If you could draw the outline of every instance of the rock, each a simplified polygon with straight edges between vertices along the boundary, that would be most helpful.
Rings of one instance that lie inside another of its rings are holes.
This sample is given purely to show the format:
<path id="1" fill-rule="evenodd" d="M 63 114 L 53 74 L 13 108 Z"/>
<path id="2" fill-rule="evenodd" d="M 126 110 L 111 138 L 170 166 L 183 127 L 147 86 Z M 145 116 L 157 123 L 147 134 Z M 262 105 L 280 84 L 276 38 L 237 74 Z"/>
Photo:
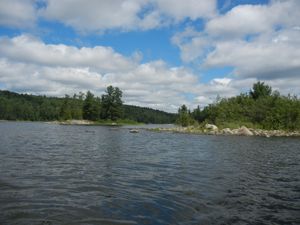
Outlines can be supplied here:
<path id="1" fill-rule="evenodd" d="M 237 134 L 243 136 L 253 136 L 253 134 L 247 127 L 243 126 L 240 128 L 239 127 Z"/>
<path id="2" fill-rule="evenodd" d="M 239 131 L 239 129 L 233 129 L 232 132 L 234 135 L 237 135 Z"/>
<path id="3" fill-rule="evenodd" d="M 64 125 L 90 125 L 94 123 L 92 121 L 84 120 L 67 120 L 65 121 L 59 122 L 59 124 Z"/>
<path id="4" fill-rule="evenodd" d="M 230 128 L 225 128 L 223 129 L 222 129 L 221 133 L 227 135 L 232 135 L 233 133 Z"/>
<path id="5" fill-rule="evenodd" d="M 206 124 L 205 127 L 206 129 L 214 131 L 218 131 L 218 127 L 216 125 L 210 124 Z"/>
<path id="6" fill-rule="evenodd" d="M 137 129 L 130 129 L 129 132 L 132 133 L 139 133 L 139 130 Z"/>
<path id="7" fill-rule="evenodd" d="M 217 133 L 217 131 L 216 131 L 211 130 L 209 131 L 205 134 L 212 135 L 216 135 Z"/>

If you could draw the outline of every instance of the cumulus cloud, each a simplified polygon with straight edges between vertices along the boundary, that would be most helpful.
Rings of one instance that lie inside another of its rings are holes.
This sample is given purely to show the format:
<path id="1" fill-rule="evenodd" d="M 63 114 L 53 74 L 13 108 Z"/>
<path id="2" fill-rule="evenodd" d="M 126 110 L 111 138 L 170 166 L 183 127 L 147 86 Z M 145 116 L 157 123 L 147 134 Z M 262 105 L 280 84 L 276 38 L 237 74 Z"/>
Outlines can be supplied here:
<path id="1" fill-rule="evenodd" d="M 180 21 L 186 18 L 194 19 L 210 17 L 215 14 L 216 6 L 216 0 L 209 1 L 201 0 L 176 1 L 176 5 L 172 0 L 115 0 L 108 1 L 98 0 L 91 0 L 87 3 L 83 0 L 69 1 L 51 0 L 47 0 L 45 7 L 39 10 L 39 15 L 49 20 L 54 20 L 59 21 L 82 32 L 103 31 L 110 29 L 135 30 L 138 29 L 151 29 L 166 25 L 171 23 Z"/>
<path id="2" fill-rule="evenodd" d="M 136 62 L 131 59 L 127 58 L 116 52 L 110 47 L 97 46 L 92 48 L 88 48 L 84 47 L 80 48 L 60 44 L 56 45 L 43 43 L 42 41 L 32 36 L 26 35 L 22 35 L 12 38 L 4 37 L 0 38 L 0 55 L 4 55 L 9 58 L 18 61 L 26 63 L 38 64 L 47 66 L 74 67 L 88 67 L 92 69 L 100 70 L 102 72 L 118 70 L 119 71 L 126 71 L 134 68 Z"/>
<path id="3" fill-rule="evenodd" d="M 56 20 L 64 23 L 69 26 L 76 28 L 77 30 L 86 31 L 104 30 L 106 29 L 121 28 L 128 29 L 138 22 L 139 18 L 138 18 L 137 14 L 142 8 L 146 1 L 130 0 L 122 0 L 102 1 L 92 0 L 88 2 L 79 0 L 73 1 L 48 0 L 45 8 L 40 10 L 39 14 L 47 19 L 52 20 Z"/>
<path id="4" fill-rule="evenodd" d="M 235 75 L 238 77 L 255 77 L 259 79 L 268 79 L 290 77 L 300 76 L 300 43 L 298 40 L 300 36 L 300 31 L 296 30 L 284 30 L 271 35 L 267 37 L 264 36 L 252 42 L 243 41 L 229 42 L 218 42 L 214 51 L 209 54 L 205 62 L 205 66 L 213 67 L 232 66 L 235 68 Z"/>
<path id="5" fill-rule="evenodd" d="M 36 20 L 36 11 L 32 0 L 1 0 L 0 3 L 0 25 L 3 26 L 22 28 L 27 27 L 33 27 Z"/>
<path id="6" fill-rule="evenodd" d="M 176 3 L 175 4 L 173 0 L 156 0 L 157 6 L 158 4 L 158 9 L 164 13 L 174 18 L 178 21 L 188 17 L 193 20 L 194 20 L 201 17 L 204 18 L 208 18 L 214 16 L 216 12 L 216 0 L 212 0 L 208 1 L 204 0 L 184 0 L 176 1 Z"/>
<path id="7" fill-rule="evenodd" d="M 204 55 L 207 47 L 211 45 L 206 35 L 201 32 L 196 31 L 195 29 L 191 27 L 187 27 L 183 32 L 175 34 L 171 39 L 172 43 L 178 46 L 180 50 L 180 54 L 181 58 L 184 62 L 190 62 Z"/>
<path id="8" fill-rule="evenodd" d="M 235 7 L 224 15 L 220 15 L 213 19 L 209 21 L 206 25 L 206 32 L 213 36 L 220 38 L 233 38 L 242 37 L 246 35 L 264 33 L 272 31 L 275 27 L 289 27 L 299 25 L 299 12 L 300 6 L 299 1 L 295 0 L 288 1 L 273 1 L 272 4 L 266 5 L 240 5 Z"/>
<path id="9" fill-rule="evenodd" d="M 233 8 L 224 15 L 219 15 L 209 20 L 206 24 L 204 30 L 198 31 L 194 28 L 190 28 L 180 33 L 176 34 L 173 38 L 173 43 L 177 45 L 181 51 L 181 56 L 184 61 L 189 62 L 195 61 L 201 64 L 202 68 L 233 67 L 233 74 L 236 79 L 253 78 L 269 80 L 290 77 L 295 77 L 300 75 L 300 44 L 299 40 L 300 34 L 299 26 L 300 16 L 300 2 L 295 0 L 285 1 L 273 0 L 270 4 L 264 5 L 240 5 Z M 185 40 L 188 35 L 188 41 Z"/>

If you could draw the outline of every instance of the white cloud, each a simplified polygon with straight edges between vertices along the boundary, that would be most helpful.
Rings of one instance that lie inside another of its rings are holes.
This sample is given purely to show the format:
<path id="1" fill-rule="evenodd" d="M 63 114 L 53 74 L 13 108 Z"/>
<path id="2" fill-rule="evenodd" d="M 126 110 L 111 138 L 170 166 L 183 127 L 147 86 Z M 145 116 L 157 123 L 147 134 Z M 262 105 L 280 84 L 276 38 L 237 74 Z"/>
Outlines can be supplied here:
<path id="1" fill-rule="evenodd" d="M 4 55 L 9 58 L 20 62 L 44 65 L 44 66 L 71 67 L 88 67 L 103 72 L 110 72 L 115 70 L 122 71 L 126 71 L 135 67 L 136 62 L 131 59 L 127 58 L 116 52 L 110 47 L 97 46 L 92 48 L 88 48 L 84 47 L 80 48 L 59 44 L 60 45 L 46 44 L 37 38 L 27 35 L 22 35 L 12 38 L 0 38 L 0 55 Z"/>
<path id="2" fill-rule="evenodd" d="M 156 0 L 158 7 L 159 10 L 175 19 L 175 20 L 179 21 L 187 17 L 193 20 L 197 19 L 202 17 L 207 18 L 214 16 L 216 12 L 216 0 L 182 0 L 174 2 L 174 0 Z"/>
<path id="3" fill-rule="evenodd" d="M 60 21 L 64 23 L 69 26 L 73 27 L 81 31 L 94 31 L 101 30 L 118 28 L 129 29 L 135 24 L 139 22 L 137 14 L 142 8 L 146 1 L 132 0 L 119 0 L 105 1 L 91 0 L 87 3 L 86 1 L 80 0 L 71 1 L 69 0 L 64 1 L 58 0 L 48 0 L 46 8 L 41 9 L 39 13 L 47 19 Z"/>
<path id="4" fill-rule="evenodd" d="M 209 54 L 205 62 L 205 66 L 213 67 L 232 66 L 235 68 L 234 74 L 239 77 L 255 77 L 259 79 L 267 79 L 291 77 L 300 76 L 300 43 L 299 39 L 300 35 L 300 31 L 296 30 L 281 30 L 283 31 L 276 32 L 271 35 L 264 35 L 252 42 L 242 41 L 242 40 L 234 42 L 218 42 L 214 51 Z"/>
<path id="5" fill-rule="evenodd" d="M 267 6 L 255 5 L 242 5 L 234 8 L 225 15 L 224 16 L 220 16 L 209 21 L 206 25 L 206 30 L 209 34 L 220 37 L 224 38 L 225 37 L 229 37 L 231 38 L 237 36 L 248 34 L 253 34 L 265 31 L 271 28 L 272 21 L 266 14 L 267 10 Z"/>
<path id="6" fill-rule="evenodd" d="M 198 31 L 194 28 L 189 28 L 182 32 L 175 35 L 172 40 L 178 47 L 181 51 L 181 56 L 184 62 L 196 62 L 205 68 L 212 68 L 233 67 L 233 71 L 230 75 L 235 75 L 235 79 L 239 79 L 252 78 L 270 80 L 275 79 L 300 76 L 300 33 L 299 29 L 300 13 L 300 1 L 292 0 L 287 1 L 283 0 L 275 0 L 266 5 L 239 5 L 233 8 L 224 15 L 219 15 L 209 20 L 206 24 L 204 30 Z"/>
<path id="7" fill-rule="evenodd" d="M 47 0 L 46 7 L 39 10 L 39 15 L 49 20 L 54 20 L 59 21 L 82 32 L 103 31 L 110 29 L 132 30 L 141 29 L 151 29 L 163 26 L 174 22 L 178 22 L 186 18 L 194 20 L 198 18 L 203 18 L 210 17 L 215 14 L 216 4 L 216 0 L 204 1 L 206 0 L 186 0 L 176 1 L 176 5 L 173 0 L 112 0 L 108 1 L 102 0 L 90 0 L 88 3 L 83 0 L 76 0 L 72 1 L 68 0 L 64 1 L 56 0 Z"/>
<path id="8" fill-rule="evenodd" d="M 36 19 L 36 13 L 33 2 L 32 0 L 0 0 L 0 26 L 16 27 L 20 28 L 29 27 L 33 27 Z"/>
<path id="9" fill-rule="evenodd" d="M 296 26 L 299 22 L 299 14 L 300 6 L 299 1 L 295 0 L 291 0 L 287 1 L 273 1 L 273 3 L 268 5 L 240 5 L 235 7 L 225 14 L 212 19 L 206 25 L 206 32 L 215 37 L 223 39 L 226 38 L 238 38 L 247 35 L 255 34 L 264 33 L 272 31 L 275 27 L 285 27 Z"/>
<path id="10" fill-rule="evenodd" d="M 175 34 L 172 38 L 172 43 L 178 46 L 180 50 L 180 54 L 181 58 L 184 62 L 189 62 L 193 61 L 199 57 L 203 56 L 205 53 L 205 48 L 210 45 L 209 41 L 206 36 L 202 33 L 201 32 L 197 32 L 194 28 L 190 27 L 187 27 L 183 32 Z"/>

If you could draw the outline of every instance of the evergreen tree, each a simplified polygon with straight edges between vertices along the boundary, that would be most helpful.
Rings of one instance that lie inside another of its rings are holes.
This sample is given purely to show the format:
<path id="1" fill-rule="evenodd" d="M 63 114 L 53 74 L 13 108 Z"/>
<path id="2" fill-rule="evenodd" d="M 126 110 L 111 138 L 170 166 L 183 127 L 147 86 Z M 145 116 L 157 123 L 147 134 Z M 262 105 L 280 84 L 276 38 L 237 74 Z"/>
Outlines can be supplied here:
<path id="1" fill-rule="evenodd" d="M 67 95 L 66 94 L 63 102 L 63 103 L 61 107 L 60 114 L 60 119 L 65 120 L 73 119 L 72 118 L 71 108 L 70 101 L 70 97 Z"/>
<path id="2" fill-rule="evenodd" d="M 193 118 L 198 121 L 201 121 L 203 118 L 200 108 L 199 104 L 196 109 L 193 110 L 192 115 Z"/>
<path id="3" fill-rule="evenodd" d="M 191 114 L 187 107 L 185 106 L 187 105 L 183 105 L 179 108 L 178 113 L 178 118 L 176 122 L 182 126 L 188 126 L 194 123 L 193 118 L 192 120 Z"/>
<path id="4" fill-rule="evenodd" d="M 99 119 L 100 115 L 101 105 L 100 100 L 99 98 L 95 98 L 93 94 L 89 91 L 88 91 L 86 95 L 85 99 L 83 103 L 83 118 L 87 120 L 92 120 L 94 121 Z"/>
<path id="5" fill-rule="evenodd" d="M 263 97 L 271 96 L 272 92 L 272 88 L 268 85 L 265 85 L 264 82 L 260 82 L 260 81 L 258 82 L 254 84 L 253 83 L 253 87 L 251 91 L 250 90 L 250 95 L 253 99 L 257 100 L 256 99 Z"/>
<path id="6" fill-rule="evenodd" d="M 123 106 L 122 108 L 123 103 L 121 99 L 122 97 L 122 92 L 118 87 L 114 88 L 113 86 L 108 86 L 106 92 L 106 94 L 102 95 L 102 106 L 101 117 L 104 119 L 108 119 L 115 120 L 122 117 L 123 113 Z"/>

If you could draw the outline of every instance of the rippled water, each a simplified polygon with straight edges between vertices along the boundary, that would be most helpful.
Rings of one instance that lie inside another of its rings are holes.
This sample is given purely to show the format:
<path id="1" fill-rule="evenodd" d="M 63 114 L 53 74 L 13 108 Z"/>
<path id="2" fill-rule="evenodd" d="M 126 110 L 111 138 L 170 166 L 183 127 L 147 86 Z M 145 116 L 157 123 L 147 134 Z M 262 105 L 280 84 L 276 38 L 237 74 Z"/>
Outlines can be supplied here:
<path id="1" fill-rule="evenodd" d="M 63 126 L 40 123 L 0 122 L 0 225 L 21 224 L 109 224 L 260 224 L 300 224 L 300 138 L 271 138 L 206 136 L 165 133 L 156 133 L 142 130 L 137 134 L 129 133 L 128 129 L 92 126 Z"/>

